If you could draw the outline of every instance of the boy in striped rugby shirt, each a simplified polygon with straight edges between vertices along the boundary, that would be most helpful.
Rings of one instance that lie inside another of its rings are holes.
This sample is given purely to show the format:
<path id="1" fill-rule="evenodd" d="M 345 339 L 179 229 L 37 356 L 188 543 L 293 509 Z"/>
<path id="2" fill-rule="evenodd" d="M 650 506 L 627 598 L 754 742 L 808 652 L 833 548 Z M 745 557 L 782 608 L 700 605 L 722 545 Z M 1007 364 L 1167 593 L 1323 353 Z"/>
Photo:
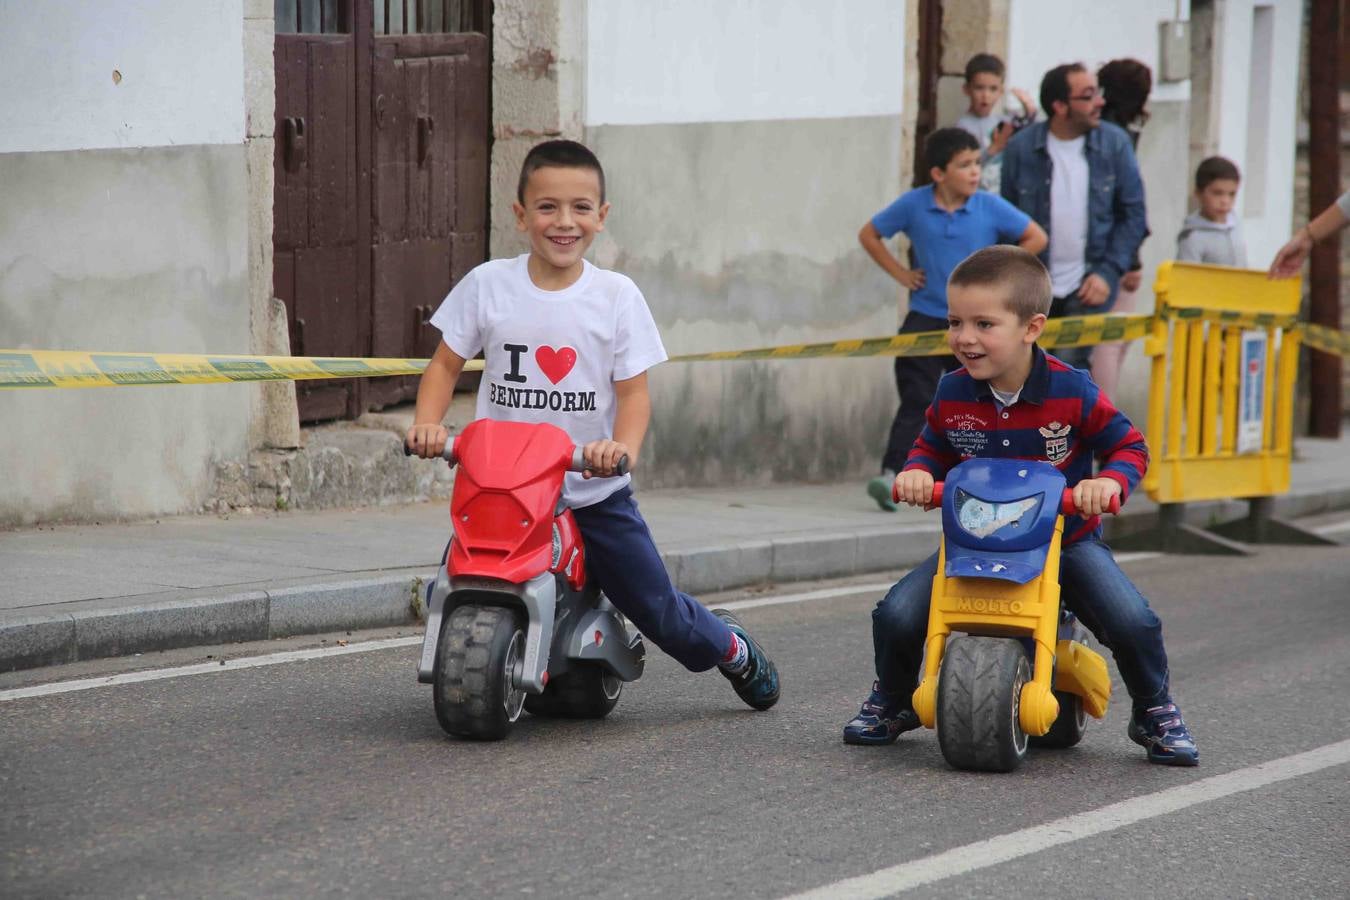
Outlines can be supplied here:
<path id="1" fill-rule="evenodd" d="M 1033 254 L 1013 246 L 992 246 L 976 252 L 955 268 L 948 282 L 948 344 L 963 367 L 943 377 L 926 415 L 926 424 L 895 483 L 900 501 L 923 506 L 931 501 L 934 482 L 964 458 L 1007 457 L 1047 461 L 1064 473 L 1081 514 L 1065 519 L 1060 578 L 1065 603 L 1112 653 L 1134 706 L 1128 732 L 1156 764 L 1197 766 L 1199 752 L 1170 694 L 1167 660 L 1159 618 L 1119 567 L 1101 537 L 1100 517 L 1116 494 L 1123 500 L 1143 476 L 1149 459 L 1144 437 L 1082 370 L 1071 367 L 1037 347 L 1053 295 L 1047 271 Z M 845 743 L 888 744 L 919 724 L 909 701 L 920 672 L 932 584 L 938 562 L 936 553 L 898 582 L 872 612 L 877 680 L 857 716 L 844 727 Z M 1093 477 L 1094 456 L 1102 460 L 1098 475 Z"/>

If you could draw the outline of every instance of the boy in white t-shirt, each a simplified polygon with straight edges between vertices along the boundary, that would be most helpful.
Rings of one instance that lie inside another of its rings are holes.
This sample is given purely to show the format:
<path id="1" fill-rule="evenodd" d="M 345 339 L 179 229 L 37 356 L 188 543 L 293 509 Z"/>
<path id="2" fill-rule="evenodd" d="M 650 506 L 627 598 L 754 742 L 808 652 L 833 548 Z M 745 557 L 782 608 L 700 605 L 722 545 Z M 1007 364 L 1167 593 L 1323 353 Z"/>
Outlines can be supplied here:
<path id="1" fill-rule="evenodd" d="M 484 351 L 485 367 L 477 398 L 477 418 L 557 424 L 583 449 L 588 472 L 567 475 L 563 495 L 583 534 L 589 574 L 615 606 L 648 638 L 692 672 L 718 667 L 745 703 L 766 710 L 779 699 L 778 672 L 761 647 L 729 612 L 709 609 L 674 587 L 634 500 L 629 475 L 617 476 L 616 467 L 623 455 L 635 469 L 651 415 L 646 370 L 668 358 L 642 293 L 628 277 L 593 266 L 582 257 L 607 218 L 603 169 L 591 150 L 576 142 L 556 139 L 534 146 L 523 163 L 514 210 L 518 230 L 529 237 L 530 253 L 511 259 L 493 260 L 476 267 L 457 284 L 431 319 L 444 337 L 422 377 L 407 443 L 422 458 L 439 457 L 449 436 L 442 421 L 465 361 Z"/>

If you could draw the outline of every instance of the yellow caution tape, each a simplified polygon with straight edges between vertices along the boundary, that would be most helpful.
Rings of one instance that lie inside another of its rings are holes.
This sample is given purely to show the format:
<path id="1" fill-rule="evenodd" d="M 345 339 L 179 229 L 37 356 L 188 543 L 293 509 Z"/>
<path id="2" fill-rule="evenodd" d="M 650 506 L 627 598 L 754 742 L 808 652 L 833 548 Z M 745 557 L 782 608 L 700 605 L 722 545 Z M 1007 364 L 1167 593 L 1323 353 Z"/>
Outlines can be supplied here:
<path id="1" fill-rule="evenodd" d="M 939 356 L 949 354 L 946 331 L 929 331 L 900 334 L 892 337 L 856 339 L 745 350 L 719 351 L 670 357 L 672 362 L 780 359 L 806 357 L 919 356 Z M 1080 346 L 1107 342 L 1135 340 L 1146 336 L 1152 320 L 1150 316 L 1107 315 L 1056 318 L 1048 321 L 1038 343 L 1048 347 Z"/>
<path id="2" fill-rule="evenodd" d="M 1303 343 L 1312 348 L 1343 357 L 1350 356 L 1350 332 L 1334 329 L 1326 326 L 1308 323 L 1303 326 Z"/>
<path id="3" fill-rule="evenodd" d="M 1255 313 L 1235 311 L 1181 307 L 1164 307 L 1161 312 L 1165 317 L 1187 320 L 1201 319 L 1218 322 L 1222 324 L 1250 328 L 1291 327 L 1299 323 L 1298 316 L 1272 313 Z"/>
<path id="4" fill-rule="evenodd" d="M 389 358 L 340 358 L 120 353 L 31 350 L 0 350 L 0 388 L 53 388 L 225 383 L 421 375 L 428 360 Z M 674 362 L 885 356 L 940 356 L 949 353 L 945 331 L 928 331 L 873 338 L 672 356 Z M 1141 339 L 1150 333 L 1152 316 L 1105 315 L 1057 318 L 1048 321 L 1039 343 L 1047 347 L 1065 347 Z M 1200 318 L 1247 327 L 1289 327 L 1299 323 L 1291 316 L 1190 309 L 1167 309 L 1165 314 L 1182 319 Z M 1343 356 L 1350 355 L 1350 333 L 1303 322 L 1304 343 L 1315 349 Z M 467 361 L 465 371 L 482 371 L 482 360 Z"/>
<path id="5" fill-rule="evenodd" d="M 427 360 L 371 358 L 335 358 L 82 352 L 84 351 L 0 350 L 0 388 L 105 387 L 168 384 L 197 384 L 418 375 L 426 368 Z M 482 360 L 466 362 L 465 370 L 482 370 Z"/>

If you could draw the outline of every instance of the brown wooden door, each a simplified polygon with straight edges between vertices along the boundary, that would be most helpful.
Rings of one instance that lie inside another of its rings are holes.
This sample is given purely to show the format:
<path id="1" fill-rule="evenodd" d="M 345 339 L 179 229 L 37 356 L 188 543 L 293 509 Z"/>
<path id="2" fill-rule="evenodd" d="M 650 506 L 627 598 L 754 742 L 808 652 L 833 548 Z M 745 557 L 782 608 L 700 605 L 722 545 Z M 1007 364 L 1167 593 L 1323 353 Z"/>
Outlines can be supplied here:
<path id="1" fill-rule="evenodd" d="M 489 0 L 276 0 L 276 138 L 274 214 L 274 293 L 287 304 L 294 355 L 424 357 L 434 351 L 438 335 L 425 321 L 458 278 L 486 257 L 486 205 L 489 158 Z M 306 422 L 345 417 L 415 396 L 416 378 L 297 382 L 300 419 Z"/>
<path id="2" fill-rule="evenodd" d="M 275 52 L 277 89 L 274 215 L 274 292 L 287 305 L 292 354 L 304 356 L 363 356 L 367 354 L 370 314 L 368 290 L 362 290 L 358 274 L 359 261 L 356 133 L 355 42 L 352 34 L 277 34 Z M 297 382 L 297 396 L 303 421 L 359 415 L 359 384 L 354 381 Z"/>
<path id="3" fill-rule="evenodd" d="M 440 336 L 428 319 L 457 280 L 486 257 L 488 136 L 488 39 L 482 34 L 423 34 L 375 37 L 373 90 L 372 269 L 374 305 L 373 354 L 379 356 L 424 358 L 433 354 Z M 392 403 L 415 396 L 416 378 L 381 379 L 371 385 L 371 405 Z"/>

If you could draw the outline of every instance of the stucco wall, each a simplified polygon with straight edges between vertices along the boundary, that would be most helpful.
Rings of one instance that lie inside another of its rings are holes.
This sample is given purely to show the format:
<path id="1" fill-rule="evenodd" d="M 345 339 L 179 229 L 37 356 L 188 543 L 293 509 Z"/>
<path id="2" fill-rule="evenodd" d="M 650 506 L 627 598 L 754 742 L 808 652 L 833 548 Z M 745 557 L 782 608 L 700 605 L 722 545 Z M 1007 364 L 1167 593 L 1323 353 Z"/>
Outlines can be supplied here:
<path id="1" fill-rule="evenodd" d="M 202 5 L 165 0 L 115 0 L 99 4 L 57 0 L 42 4 L 0 3 L 0 32 L 6 35 L 0 78 L 7 86 L 0 135 L 0 347 L 17 348 L 242 353 L 250 351 L 248 278 L 249 190 L 245 141 L 243 0 Z M 246 454 L 251 386 L 206 386 L 0 392 L 0 452 L 7 474 L 0 482 L 0 524 L 142 516 L 197 508 L 210 492 L 214 461 Z"/>
<path id="2" fill-rule="evenodd" d="M 776 3 L 771 14 L 759 3 L 704 0 L 676 5 L 592 0 L 587 5 L 584 135 L 606 166 L 613 212 L 593 252 L 596 263 L 626 272 L 642 287 L 672 354 L 892 333 L 897 323 L 896 288 L 858 247 L 856 232 L 872 214 L 900 193 L 906 58 L 906 8 L 883 0 L 854 3 L 848 16 L 807 0 Z M 729 483 L 860 475 L 876 469 L 896 400 L 889 358 L 799 361 L 666 364 L 652 374 L 654 413 L 644 484 Z"/>

